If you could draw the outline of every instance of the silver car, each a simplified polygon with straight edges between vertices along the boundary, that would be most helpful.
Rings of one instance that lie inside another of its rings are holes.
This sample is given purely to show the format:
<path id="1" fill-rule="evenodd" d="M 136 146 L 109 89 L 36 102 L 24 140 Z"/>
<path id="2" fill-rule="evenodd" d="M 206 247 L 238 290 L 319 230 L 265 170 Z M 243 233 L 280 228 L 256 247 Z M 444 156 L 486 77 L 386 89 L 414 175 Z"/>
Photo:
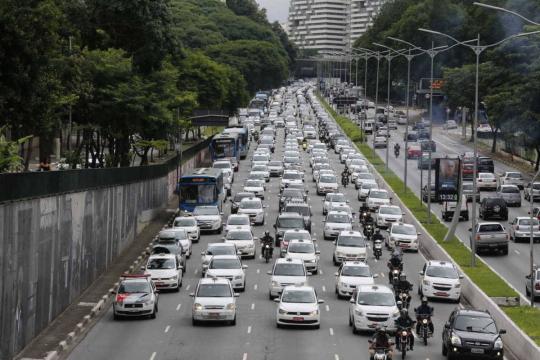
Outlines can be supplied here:
<path id="1" fill-rule="evenodd" d="M 533 289 L 534 297 L 536 298 L 540 296 L 540 269 L 536 269 L 533 274 L 534 278 L 534 291 Z M 530 296 L 531 292 L 531 275 L 527 275 L 526 278 L 526 292 L 527 296 Z"/>
<path id="2" fill-rule="evenodd" d="M 503 198 L 507 204 L 507 206 L 514 206 L 521 207 L 521 193 L 517 185 L 500 185 L 497 189 L 497 196 Z"/>
<path id="3" fill-rule="evenodd" d="M 519 172 L 506 172 L 500 176 L 500 183 L 504 185 L 514 185 L 518 186 L 519 190 L 524 188 L 524 180 L 522 174 Z"/>
<path id="4" fill-rule="evenodd" d="M 534 182 L 533 184 L 529 183 L 524 189 L 524 198 L 529 201 L 533 200 L 533 201 L 540 198 L 540 182 Z"/>
<path id="5" fill-rule="evenodd" d="M 517 243 L 520 242 L 530 242 L 531 218 L 527 216 L 523 216 L 521 217 L 516 217 L 512 222 L 509 227 L 509 235 L 512 240 Z M 534 241 L 540 240 L 540 236 L 539 219 L 533 218 L 532 226 L 533 228 L 533 237 Z"/>

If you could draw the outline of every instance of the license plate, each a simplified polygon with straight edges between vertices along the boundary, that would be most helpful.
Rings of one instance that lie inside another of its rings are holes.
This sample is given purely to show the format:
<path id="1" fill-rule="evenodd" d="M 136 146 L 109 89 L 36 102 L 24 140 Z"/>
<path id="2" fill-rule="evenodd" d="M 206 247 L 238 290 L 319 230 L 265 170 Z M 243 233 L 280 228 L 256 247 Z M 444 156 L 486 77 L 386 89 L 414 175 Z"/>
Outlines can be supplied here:
<path id="1" fill-rule="evenodd" d="M 448 293 L 444 292 L 437 292 L 433 294 L 437 296 L 442 296 L 446 297 L 449 296 Z"/>
<path id="2" fill-rule="evenodd" d="M 155 282 L 155 285 L 158 286 L 164 285 L 164 282 Z"/>
<path id="3" fill-rule="evenodd" d="M 471 348 L 471 353 L 478 354 L 484 354 L 484 349 L 478 348 Z"/>
<path id="4" fill-rule="evenodd" d="M 211 312 L 213 313 L 209 313 L 208 316 L 208 317 L 213 318 L 217 318 L 221 315 L 220 314 L 219 312 Z"/>
<path id="5" fill-rule="evenodd" d="M 293 317 L 293 321 L 303 322 L 304 320 L 304 318 L 302 317 Z"/>

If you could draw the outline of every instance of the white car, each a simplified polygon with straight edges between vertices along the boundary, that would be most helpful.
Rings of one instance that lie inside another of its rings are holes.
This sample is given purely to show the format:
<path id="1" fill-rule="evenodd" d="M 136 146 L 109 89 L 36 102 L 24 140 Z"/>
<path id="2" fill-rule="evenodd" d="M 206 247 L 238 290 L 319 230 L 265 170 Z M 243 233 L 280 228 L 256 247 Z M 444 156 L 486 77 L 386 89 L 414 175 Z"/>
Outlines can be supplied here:
<path id="1" fill-rule="evenodd" d="M 267 272 L 271 276 L 269 290 L 269 297 L 271 300 L 276 297 L 280 296 L 285 286 L 292 285 L 297 285 L 302 286 L 307 285 L 307 276 L 308 274 L 305 268 L 303 261 L 299 259 L 286 258 L 278 258 L 275 262 L 272 270 Z"/>
<path id="2" fill-rule="evenodd" d="M 232 325 L 236 325 L 236 298 L 238 294 L 234 292 L 229 279 L 217 278 L 206 278 L 200 279 L 196 288 L 195 292 L 189 295 L 194 298 L 192 309 L 192 323 L 195 326 L 202 322 L 226 322 Z"/>
<path id="3" fill-rule="evenodd" d="M 249 179 L 245 181 L 243 189 L 244 192 L 249 192 L 254 193 L 256 197 L 263 199 L 264 199 L 265 187 L 265 182 L 262 180 Z"/>
<path id="4" fill-rule="evenodd" d="M 183 229 L 188 234 L 189 238 L 192 242 L 198 242 L 200 239 L 200 231 L 196 219 L 191 216 L 183 216 L 181 217 L 176 217 L 173 222 L 172 229 Z"/>
<path id="5" fill-rule="evenodd" d="M 340 233 L 340 232 L 345 230 L 350 231 L 352 230 L 352 225 L 350 216 L 346 212 L 330 211 L 329 210 L 324 221 L 324 228 L 323 233 L 325 241 L 327 239 L 336 238 Z"/>
<path id="6" fill-rule="evenodd" d="M 347 161 L 348 165 L 347 164 L 347 168 L 350 173 L 359 172 L 360 172 L 361 169 L 365 169 L 367 166 L 364 159 L 352 159 L 351 161 Z"/>
<path id="7" fill-rule="evenodd" d="M 258 154 L 254 154 L 252 158 L 252 166 L 255 166 L 260 164 L 263 165 L 267 165 L 270 160 L 270 155 L 268 154 L 256 153 Z"/>
<path id="8" fill-rule="evenodd" d="M 281 180 L 280 188 L 281 190 L 291 184 L 303 184 L 303 173 L 300 172 L 295 170 L 285 170 L 283 173 Z"/>
<path id="9" fill-rule="evenodd" d="M 424 265 L 423 269 L 419 274 L 419 282 L 418 291 L 419 295 L 429 298 L 435 298 L 450 299 L 459 302 L 461 294 L 461 286 L 460 279 L 463 278 L 459 274 L 455 265 L 450 262 L 431 260 Z"/>
<path id="10" fill-rule="evenodd" d="M 358 172 L 360 173 L 356 173 L 356 176 L 354 181 L 356 190 L 357 189 L 359 189 L 364 182 L 366 182 L 377 183 L 375 178 L 374 175 L 368 172 Z"/>
<path id="11" fill-rule="evenodd" d="M 480 190 L 484 190 L 488 189 L 491 190 L 495 190 L 497 187 L 497 179 L 495 175 L 491 173 L 478 173 L 477 182 L 477 188 Z"/>
<path id="12" fill-rule="evenodd" d="M 329 211 L 342 211 L 347 213 L 351 219 L 352 222 L 355 212 L 352 211 L 350 207 L 347 203 L 332 203 L 329 209 Z"/>
<path id="13" fill-rule="evenodd" d="M 317 194 L 319 195 L 323 195 L 329 193 L 333 193 L 337 191 L 338 189 L 337 177 L 335 175 L 327 174 L 322 174 L 318 177 L 317 186 L 316 184 L 317 190 Z"/>
<path id="14" fill-rule="evenodd" d="M 247 269 L 247 265 L 243 265 L 237 255 L 214 255 L 211 259 L 208 265 L 205 277 L 210 277 L 225 278 L 229 280 L 233 288 L 243 292 L 246 286 L 245 269 Z"/>
<path id="15" fill-rule="evenodd" d="M 350 300 L 349 315 L 349 324 L 352 328 L 353 334 L 363 331 L 374 331 L 379 327 L 384 328 L 389 332 L 393 332 L 397 330 L 395 321 L 399 316 L 399 312 L 393 291 L 389 287 L 382 285 L 359 285 Z"/>
<path id="16" fill-rule="evenodd" d="M 318 274 L 319 264 L 319 256 L 320 252 L 315 246 L 314 242 L 307 240 L 290 240 L 287 247 L 287 251 L 285 254 L 285 258 L 299 259 L 303 261 L 305 266 L 306 270 L 314 274 Z"/>
<path id="17" fill-rule="evenodd" d="M 348 203 L 348 201 L 343 193 L 328 193 L 323 201 L 323 215 L 326 215 L 332 203 L 336 202 L 341 203 Z"/>
<path id="18" fill-rule="evenodd" d="M 141 268 L 145 274 L 150 276 L 157 289 L 172 289 L 179 292 L 182 282 L 183 268 L 180 264 L 174 254 L 154 254 L 149 257 L 146 265 Z"/>
<path id="19" fill-rule="evenodd" d="M 340 152 L 342 147 L 350 147 L 349 141 L 345 139 L 341 139 L 337 141 L 334 148 L 336 154 L 339 154 Z"/>
<path id="20" fill-rule="evenodd" d="M 358 200 L 359 200 L 364 202 L 368 195 L 370 190 L 375 189 L 379 189 L 378 184 L 375 182 L 370 182 L 364 181 L 358 190 Z"/>
<path id="21" fill-rule="evenodd" d="M 250 230 L 251 232 L 251 222 L 248 214 L 232 214 L 228 216 L 227 221 L 225 227 L 225 232 L 227 232 L 232 229 L 238 229 L 238 227 L 245 230 Z"/>
<path id="22" fill-rule="evenodd" d="M 320 176 L 325 175 L 331 176 L 335 176 L 335 174 L 334 170 L 329 168 L 330 169 L 320 169 L 313 172 L 313 179 L 316 183 L 319 180 Z"/>
<path id="23" fill-rule="evenodd" d="M 134 275 L 130 274 L 121 277 L 118 288 L 115 292 L 113 299 L 113 319 L 117 320 L 122 317 L 148 316 L 154 320 L 158 311 L 158 305 L 159 295 L 155 285 L 148 275 Z M 144 301 L 139 300 L 144 297 Z"/>
<path id="24" fill-rule="evenodd" d="M 218 206 L 196 206 L 193 212 L 193 216 L 196 220 L 200 230 L 203 231 L 212 231 L 216 233 L 221 233 L 223 228 L 222 217 L 223 213 L 219 211 Z"/>
<path id="25" fill-rule="evenodd" d="M 514 185 L 518 186 L 519 190 L 524 188 L 524 182 L 525 184 L 522 174 L 519 172 L 505 172 L 502 176 L 501 174 L 500 181 L 501 185 Z"/>
<path id="26" fill-rule="evenodd" d="M 536 218 L 532 218 L 528 216 L 524 216 L 520 217 L 516 217 L 512 222 L 509 227 L 509 236 L 515 243 L 522 242 L 530 242 L 531 219 L 532 220 L 533 234 L 533 240 L 536 241 L 540 238 L 540 233 L 539 220 Z"/>
<path id="27" fill-rule="evenodd" d="M 387 248 L 393 248 L 396 246 L 400 247 L 403 251 L 408 250 L 412 250 L 417 252 L 419 248 L 418 235 L 417 231 L 414 225 L 410 224 L 406 224 L 399 222 L 401 223 L 393 223 L 389 231 L 388 240 L 386 243 Z"/>
<path id="28" fill-rule="evenodd" d="M 382 136 L 376 136 L 374 140 L 373 141 L 373 147 L 376 148 L 386 148 L 387 146 L 387 138 Z"/>
<path id="29" fill-rule="evenodd" d="M 240 255 L 237 249 L 235 244 L 229 243 L 209 243 L 206 250 L 201 253 L 201 265 L 202 275 L 203 277 L 208 267 L 208 265 L 213 256 L 218 255 Z"/>
<path id="30" fill-rule="evenodd" d="M 252 236 L 251 231 L 240 228 L 236 229 L 232 229 L 228 231 L 226 235 L 223 239 L 225 243 L 230 243 L 235 245 L 238 251 L 242 257 L 248 257 L 254 259 L 256 254 L 255 241 L 259 239 Z"/>
<path id="31" fill-rule="evenodd" d="M 380 205 L 375 214 L 375 221 L 377 226 L 381 228 L 388 228 L 391 224 L 403 221 L 403 216 L 404 214 L 399 206 L 393 205 Z"/>
<path id="32" fill-rule="evenodd" d="M 232 163 L 228 160 L 217 160 L 213 162 L 213 168 L 220 168 L 224 176 L 228 178 L 228 182 L 231 183 L 234 181 L 234 169 Z"/>
<path id="33" fill-rule="evenodd" d="M 255 165 L 253 166 L 252 166 L 250 174 L 254 174 L 253 173 L 257 174 L 261 174 L 264 178 L 266 182 L 269 182 L 270 178 L 270 173 L 267 165 Z"/>
<path id="34" fill-rule="evenodd" d="M 169 228 L 171 229 L 166 229 L 159 231 L 158 237 L 160 240 L 165 239 L 169 239 L 173 238 L 182 245 L 182 253 L 186 255 L 186 257 L 190 258 L 192 251 L 192 242 L 187 233 L 184 229 L 180 228 Z"/>
<path id="35" fill-rule="evenodd" d="M 333 261 L 334 265 L 338 265 L 345 261 L 366 261 L 367 255 L 367 248 L 364 236 L 361 232 L 349 230 L 350 231 L 341 231 L 338 236 L 335 242 L 335 247 L 333 257 Z"/>
<path id="36" fill-rule="evenodd" d="M 286 230 L 283 234 L 282 239 L 280 242 L 280 256 L 283 257 L 287 251 L 288 245 L 290 241 L 296 240 L 315 241 L 315 239 L 312 239 L 310 232 L 306 230 L 302 229 L 292 229 Z"/>
<path id="37" fill-rule="evenodd" d="M 256 198 L 245 198 L 241 200 L 239 205 L 238 212 L 239 215 L 242 214 L 248 215 L 250 220 L 251 224 L 258 225 L 264 225 L 265 221 L 265 210 L 266 206 L 262 203 L 261 199 L 254 197 Z"/>
<path id="38" fill-rule="evenodd" d="M 317 329 L 320 328 L 320 312 L 319 305 L 325 301 L 318 299 L 314 289 L 310 286 L 301 286 L 291 285 L 284 288 L 281 297 L 274 300 L 279 303 L 277 310 L 276 323 L 278 328 L 285 326 L 309 326 Z"/>
<path id="39" fill-rule="evenodd" d="M 369 265 L 361 261 L 344 261 L 338 270 L 335 274 L 336 280 L 335 292 L 338 298 L 347 297 L 351 298 L 357 286 L 362 285 L 370 285 L 374 284 L 374 280 L 378 275 L 371 272 Z"/>
<path id="40" fill-rule="evenodd" d="M 388 191 L 383 189 L 372 189 L 368 194 L 365 201 L 370 210 L 376 210 L 379 206 L 384 205 L 390 205 L 390 196 Z"/>

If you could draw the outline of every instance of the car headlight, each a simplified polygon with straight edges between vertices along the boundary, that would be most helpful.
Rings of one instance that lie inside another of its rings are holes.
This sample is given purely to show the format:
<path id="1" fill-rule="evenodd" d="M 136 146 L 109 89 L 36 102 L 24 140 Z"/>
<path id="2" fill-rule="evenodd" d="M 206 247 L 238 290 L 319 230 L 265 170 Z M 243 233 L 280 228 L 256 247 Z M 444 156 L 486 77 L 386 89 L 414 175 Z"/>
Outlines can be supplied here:
<path id="1" fill-rule="evenodd" d="M 229 303 L 228 305 L 227 303 L 226 309 L 229 310 L 234 310 L 236 306 L 235 307 L 235 303 Z"/>
<path id="2" fill-rule="evenodd" d="M 172 277 L 171 280 L 178 280 L 178 276 L 176 275 Z"/>
<path id="3" fill-rule="evenodd" d="M 354 311 L 355 315 L 359 316 L 363 316 L 364 315 L 362 311 L 360 310 L 356 310 Z"/>
<path id="4" fill-rule="evenodd" d="M 494 345 L 494 349 L 497 350 L 501 350 L 503 347 L 503 342 L 501 338 L 499 338 L 495 341 Z"/>
<path id="5" fill-rule="evenodd" d="M 391 315 L 396 318 L 399 317 L 400 313 L 400 312 L 401 311 L 397 310 Z"/>
<path id="6" fill-rule="evenodd" d="M 197 303 L 196 302 L 193 306 L 193 310 L 197 311 L 201 311 L 203 308 L 203 306 L 201 304 Z"/>
<path id="7" fill-rule="evenodd" d="M 250 248 L 254 248 L 254 244 L 252 243 L 250 243 L 245 247 Z"/>
<path id="8" fill-rule="evenodd" d="M 319 310 L 316 310 L 309 313 L 310 316 L 315 316 L 319 314 Z"/>
<path id="9" fill-rule="evenodd" d="M 428 280 L 423 280 L 423 285 L 428 286 L 430 286 L 430 281 Z"/>
<path id="10" fill-rule="evenodd" d="M 348 287 L 348 284 L 343 282 L 341 282 L 338 284 L 342 287 Z"/>
<path id="11" fill-rule="evenodd" d="M 233 278 L 236 280 L 241 280 L 242 278 L 242 276 L 240 275 L 236 276 Z"/>
<path id="12" fill-rule="evenodd" d="M 154 304 L 154 300 L 152 299 L 149 300 L 143 303 L 146 305 L 152 305 Z"/>
<path id="13" fill-rule="evenodd" d="M 461 346 L 461 339 L 457 336 L 454 334 L 452 334 L 451 339 L 451 344 L 455 346 Z"/>
<path id="14" fill-rule="evenodd" d="M 306 263 L 314 263 L 317 261 L 314 259 L 310 260 L 305 260 Z"/>
<path id="15" fill-rule="evenodd" d="M 280 284 L 276 281 L 272 281 L 271 284 L 272 287 L 278 287 L 279 285 Z"/>
<path id="16" fill-rule="evenodd" d="M 286 314 L 287 312 L 287 311 L 281 308 L 280 307 L 278 311 L 280 315 L 281 314 Z"/>
<path id="17" fill-rule="evenodd" d="M 455 288 L 459 288 L 462 286 L 460 285 L 462 284 L 458 283 L 454 285 Z"/>
<path id="18" fill-rule="evenodd" d="M 337 251 L 336 254 L 337 257 L 343 257 L 345 254 L 343 252 Z"/>

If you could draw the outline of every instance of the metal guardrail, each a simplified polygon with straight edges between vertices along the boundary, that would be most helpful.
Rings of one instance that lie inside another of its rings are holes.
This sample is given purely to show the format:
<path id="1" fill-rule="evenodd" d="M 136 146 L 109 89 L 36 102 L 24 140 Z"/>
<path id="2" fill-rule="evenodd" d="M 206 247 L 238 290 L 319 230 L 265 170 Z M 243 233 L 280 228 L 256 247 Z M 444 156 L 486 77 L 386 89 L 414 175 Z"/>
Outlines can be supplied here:
<path id="1" fill-rule="evenodd" d="M 175 169 L 180 160 L 178 155 L 161 164 L 132 167 L 67 170 L 59 171 L 13 173 L 0 174 L 0 203 L 38 197 L 43 197 L 95 188 L 109 187 L 123 184 L 137 182 L 167 176 L 170 171 Z M 183 160 L 189 159 L 209 145 L 211 137 L 183 151 L 181 156 Z"/>

